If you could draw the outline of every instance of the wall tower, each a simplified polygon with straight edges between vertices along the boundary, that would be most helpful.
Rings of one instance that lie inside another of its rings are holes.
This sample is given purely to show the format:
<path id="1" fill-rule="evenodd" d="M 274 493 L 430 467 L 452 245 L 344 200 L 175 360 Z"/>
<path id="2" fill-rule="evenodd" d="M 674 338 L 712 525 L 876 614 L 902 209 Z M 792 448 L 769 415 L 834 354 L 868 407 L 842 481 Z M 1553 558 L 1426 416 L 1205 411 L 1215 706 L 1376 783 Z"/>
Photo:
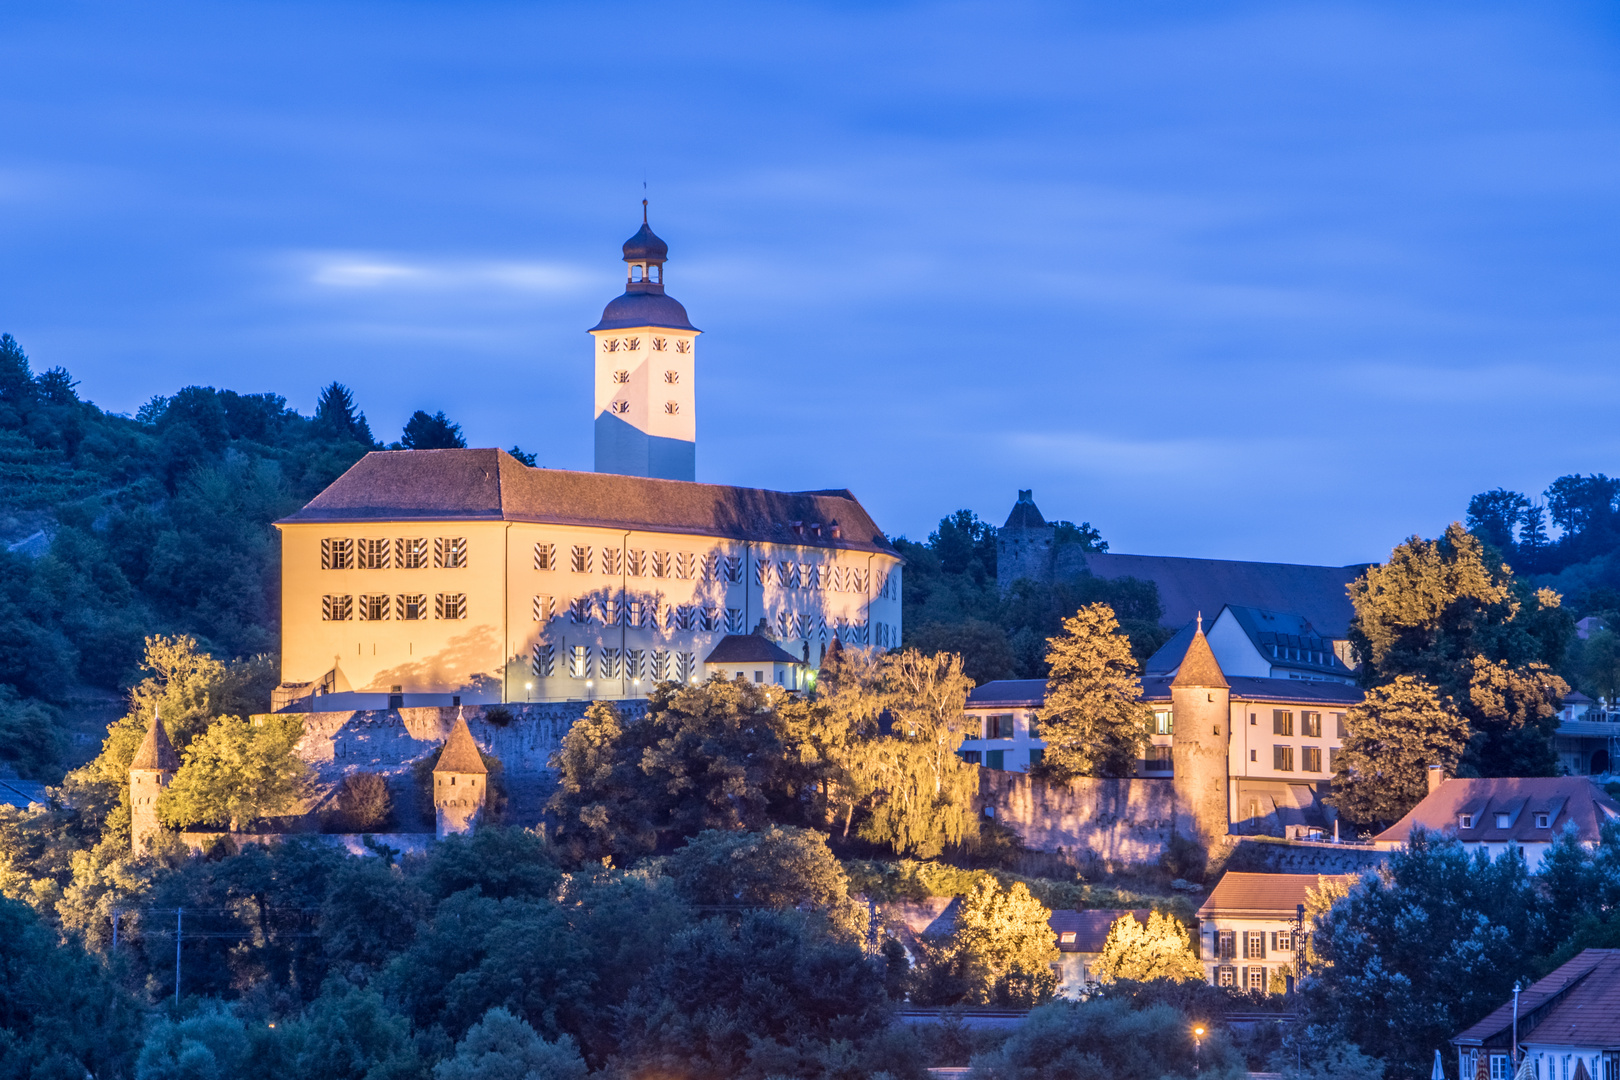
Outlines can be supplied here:
<path id="1" fill-rule="evenodd" d="M 695 340 L 700 331 L 691 325 L 683 306 L 665 292 L 664 267 L 669 248 L 649 227 L 644 199 L 644 220 L 641 229 L 623 245 L 623 259 L 627 266 L 626 291 L 607 305 L 599 323 L 590 330 L 595 348 L 595 471 L 674 480 L 695 481 Z"/>
<path id="2" fill-rule="evenodd" d="M 436 835 L 441 839 L 450 834 L 471 832 L 478 822 L 487 801 L 488 772 L 462 712 L 458 710 L 457 718 L 433 771 L 433 794 L 436 823 Z"/>
<path id="3" fill-rule="evenodd" d="M 1230 709 L 1230 687 L 1203 633 L 1200 616 L 1197 630 L 1171 683 L 1173 729 L 1172 742 L 1173 783 L 1178 807 L 1178 831 L 1196 841 L 1207 852 L 1223 841 L 1229 831 L 1227 788 Z"/>
<path id="4" fill-rule="evenodd" d="M 1005 525 L 997 532 L 997 580 L 999 588 L 1005 593 L 1016 581 L 1025 578 L 1040 582 L 1051 581 L 1055 527 L 1046 521 L 1034 503 L 1032 489 L 1019 489 L 1017 500 Z"/>
<path id="5" fill-rule="evenodd" d="M 180 759 L 161 722 L 159 712 L 155 709 L 148 731 L 130 766 L 130 785 L 132 853 L 139 857 L 149 851 L 152 838 L 162 831 L 163 826 L 157 815 L 156 801 L 172 781 L 180 766 Z"/>

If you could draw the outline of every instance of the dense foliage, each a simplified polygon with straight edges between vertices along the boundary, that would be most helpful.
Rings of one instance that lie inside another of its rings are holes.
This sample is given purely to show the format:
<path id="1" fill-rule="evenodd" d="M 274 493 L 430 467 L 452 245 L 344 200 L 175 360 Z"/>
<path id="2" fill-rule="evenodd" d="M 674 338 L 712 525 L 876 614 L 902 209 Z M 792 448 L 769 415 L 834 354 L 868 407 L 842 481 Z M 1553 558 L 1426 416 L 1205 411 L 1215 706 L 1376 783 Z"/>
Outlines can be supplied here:
<path id="1" fill-rule="evenodd" d="M 1100 603 L 1086 606 L 1064 621 L 1062 633 L 1051 638 L 1048 656 L 1050 673 L 1040 727 L 1046 750 L 1034 773 L 1060 782 L 1075 776 L 1131 776 L 1148 738 L 1149 709 L 1141 700 L 1140 669 L 1110 607 Z"/>

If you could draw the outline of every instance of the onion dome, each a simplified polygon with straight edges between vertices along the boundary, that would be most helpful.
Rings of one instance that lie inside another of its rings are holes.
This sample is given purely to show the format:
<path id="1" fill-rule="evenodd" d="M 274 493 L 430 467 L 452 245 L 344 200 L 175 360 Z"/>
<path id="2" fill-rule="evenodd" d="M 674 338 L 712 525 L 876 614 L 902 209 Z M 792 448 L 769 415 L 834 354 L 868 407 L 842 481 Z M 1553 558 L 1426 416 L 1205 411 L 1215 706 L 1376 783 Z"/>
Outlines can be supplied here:
<path id="1" fill-rule="evenodd" d="M 627 262 L 664 262 L 668 255 L 668 245 L 651 230 L 649 224 L 645 221 L 638 232 L 623 244 L 623 259 Z"/>

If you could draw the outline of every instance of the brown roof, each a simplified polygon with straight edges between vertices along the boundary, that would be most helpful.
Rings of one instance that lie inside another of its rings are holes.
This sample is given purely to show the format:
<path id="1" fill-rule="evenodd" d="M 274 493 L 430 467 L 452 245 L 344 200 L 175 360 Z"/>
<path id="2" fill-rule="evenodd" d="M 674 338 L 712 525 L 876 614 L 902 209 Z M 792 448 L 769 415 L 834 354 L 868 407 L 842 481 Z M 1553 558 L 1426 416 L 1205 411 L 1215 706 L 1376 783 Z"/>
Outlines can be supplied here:
<path id="1" fill-rule="evenodd" d="M 1587 949 L 1519 994 L 1519 1040 L 1522 1045 L 1620 1050 L 1620 949 Z M 1496 1010 L 1452 1039 L 1457 1046 L 1506 1047 L 1511 1043 L 1514 1006 L 1511 996 Z"/>
<path id="2" fill-rule="evenodd" d="M 1229 686 L 1203 632 L 1200 628 L 1195 633 L 1180 664 L 1178 672 L 1170 684 L 1174 687 L 1225 688 Z"/>
<path id="3" fill-rule="evenodd" d="M 277 524 L 471 520 L 503 520 L 692 534 L 814 547 L 893 553 L 893 547 L 851 492 L 844 490 L 786 492 L 601 473 L 532 468 L 497 449 L 450 449 L 370 452 L 300 510 Z M 833 524 L 840 528 L 841 539 L 830 537 Z M 819 538 L 809 527 L 822 525 Z"/>
<path id="4" fill-rule="evenodd" d="M 171 771 L 179 770 L 181 761 L 160 719 L 159 712 L 155 710 L 147 733 L 129 768 Z"/>
<path id="5" fill-rule="evenodd" d="M 1130 915 L 1145 926 L 1151 913 L 1149 909 L 1114 910 L 1105 909 L 1082 910 L 1055 910 L 1049 916 L 1049 924 L 1058 938 L 1059 952 L 1100 953 L 1105 945 L 1110 928 L 1121 916 Z M 1072 942 L 1063 942 L 1064 932 L 1072 932 L 1076 935 Z"/>
<path id="6" fill-rule="evenodd" d="M 1225 873 L 1197 913 L 1200 920 L 1215 917 L 1294 919 L 1298 905 L 1308 903 L 1307 894 L 1319 889 L 1323 875 L 1310 874 L 1254 873 L 1230 871 Z M 1349 880 L 1349 876 L 1327 876 L 1328 880 Z"/>
<path id="7" fill-rule="evenodd" d="M 1600 824 L 1620 819 L 1620 804 L 1585 777 L 1538 777 L 1534 778 L 1478 778 L 1445 780 L 1397 823 L 1374 838 L 1375 843 L 1405 843 L 1417 824 L 1431 831 L 1450 832 L 1465 842 L 1549 842 L 1573 822 L 1582 841 L 1595 842 L 1600 838 Z M 1546 826 L 1538 826 L 1536 814 L 1546 814 Z M 1506 821 L 1498 827 L 1498 816 L 1506 814 Z M 1468 828 L 1461 827 L 1464 816 L 1471 821 Z"/>
<path id="8" fill-rule="evenodd" d="M 705 660 L 705 664 L 730 663 L 778 663 L 804 665 L 805 661 L 783 649 L 772 641 L 758 634 L 729 634 L 720 640 Z"/>
<path id="9" fill-rule="evenodd" d="M 488 770 L 483 761 L 464 716 L 458 710 L 458 715 L 438 761 L 434 768 L 434 773 L 486 774 Z"/>

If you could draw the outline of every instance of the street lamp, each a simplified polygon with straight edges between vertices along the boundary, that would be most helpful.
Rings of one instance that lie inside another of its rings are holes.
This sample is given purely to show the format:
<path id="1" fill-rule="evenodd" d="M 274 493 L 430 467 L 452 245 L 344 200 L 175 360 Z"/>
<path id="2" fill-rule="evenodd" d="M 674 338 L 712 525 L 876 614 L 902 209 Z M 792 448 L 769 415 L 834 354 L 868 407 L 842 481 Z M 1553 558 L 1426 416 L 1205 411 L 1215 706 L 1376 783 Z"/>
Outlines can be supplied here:
<path id="1" fill-rule="evenodd" d="M 1195 1075 L 1201 1072 L 1201 1041 L 1206 1029 L 1202 1026 L 1196 1026 L 1193 1030 L 1195 1037 Z"/>
<path id="2" fill-rule="evenodd" d="M 1514 1008 L 1512 1046 L 1512 1055 L 1510 1059 L 1510 1076 L 1517 1070 L 1518 1045 L 1517 1034 L 1519 1012 L 1519 998 L 1521 990 L 1521 984 L 1517 979 L 1513 987 L 1514 999 Z"/>

